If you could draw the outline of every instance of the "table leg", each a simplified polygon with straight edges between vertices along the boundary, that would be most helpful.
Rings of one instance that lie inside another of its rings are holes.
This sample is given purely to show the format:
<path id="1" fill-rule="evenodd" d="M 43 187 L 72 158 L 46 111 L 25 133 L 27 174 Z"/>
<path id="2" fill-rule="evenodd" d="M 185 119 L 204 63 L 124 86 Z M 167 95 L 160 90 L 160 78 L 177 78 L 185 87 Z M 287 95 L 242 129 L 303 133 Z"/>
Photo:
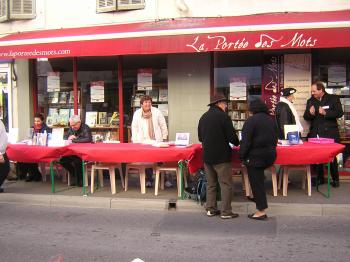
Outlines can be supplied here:
<path id="1" fill-rule="evenodd" d="M 87 196 L 86 194 L 85 179 L 85 163 L 83 159 L 82 162 L 82 188 L 83 186 L 82 191 L 83 196 Z"/>
<path id="2" fill-rule="evenodd" d="M 330 167 L 330 163 L 327 163 L 327 191 L 328 192 L 324 193 L 320 191 L 319 190 L 318 180 L 316 177 L 316 190 L 327 198 L 330 198 L 330 180 L 331 176 Z"/>
<path id="3" fill-rule="evenodd" d="M 178 186 L 180 186 L 180 190 L 181 194 L 180 195 L 180 199 L 182 199 L 183 201 L 184 197 L 184 180 L 183 176 L 184 178 L 183 169 L 183 161 L 179 161 L 178 163 L 180 170 L 180 182 Z"/>
<path id="4" fill-rule="evenodd" d="M 54 168 L 53 170 L 54 161 L 51 161 L 50 164 L 50 168 L 51 184 L 51 189 L 52 193 L 55 193 L 55 189 L 54 174 Z"/>

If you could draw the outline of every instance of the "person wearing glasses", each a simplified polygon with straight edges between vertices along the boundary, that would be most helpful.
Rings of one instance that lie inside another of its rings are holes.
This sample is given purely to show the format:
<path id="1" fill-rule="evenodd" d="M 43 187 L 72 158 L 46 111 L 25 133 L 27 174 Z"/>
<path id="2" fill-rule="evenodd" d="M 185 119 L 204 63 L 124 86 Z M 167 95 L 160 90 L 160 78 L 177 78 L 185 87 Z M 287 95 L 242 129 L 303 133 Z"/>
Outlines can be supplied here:
<path id="1" fill-rule="evenodd" d="M 92 142 L 92 136 L 91 131 L 88 125 L 82 123 L 80 118 L 77 114 L 70 117 L 69 122 L 70 127 L 66 136 L 65 137 L 69 142 L 74 143 L 88 143 Z M 72 185 L 76 184 L 77 186 L 82 187 L 82 159 L 74 154 L 69 156 L 65 156 L 60 159 L 60 164 L 70 173 L 71 177 L 75 178 Z"/>

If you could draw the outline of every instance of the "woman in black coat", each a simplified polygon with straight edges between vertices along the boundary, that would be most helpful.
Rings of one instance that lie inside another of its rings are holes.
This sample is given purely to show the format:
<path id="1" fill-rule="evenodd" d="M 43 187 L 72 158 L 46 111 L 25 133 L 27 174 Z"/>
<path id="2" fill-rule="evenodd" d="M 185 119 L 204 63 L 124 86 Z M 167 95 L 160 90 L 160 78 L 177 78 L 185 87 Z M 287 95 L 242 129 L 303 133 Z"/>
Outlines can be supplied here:
<path id="1" fill-rule="evenodd" d="M 266 105 L 262 100 L 258 99 L 259 100 L 253 100 L 249 105 L 249 110 L 253 115 L 247 119 L 243 127 L 242 133 L 242 137 L 239 154 L 241 159 L 246 167 L 247 167 L 248 175 L 257 210 L 255 213 L 248 215 L 249 218 L 259 220 L 263 220 L 267 219 L 266 210 L 268 206 L 267 203 L 264 181 L 265 177 L 264 172 L 265 169 L 273 164 L 276 158 L 277 134 L 275 122 L 268 113 L 268 109 Z"/>

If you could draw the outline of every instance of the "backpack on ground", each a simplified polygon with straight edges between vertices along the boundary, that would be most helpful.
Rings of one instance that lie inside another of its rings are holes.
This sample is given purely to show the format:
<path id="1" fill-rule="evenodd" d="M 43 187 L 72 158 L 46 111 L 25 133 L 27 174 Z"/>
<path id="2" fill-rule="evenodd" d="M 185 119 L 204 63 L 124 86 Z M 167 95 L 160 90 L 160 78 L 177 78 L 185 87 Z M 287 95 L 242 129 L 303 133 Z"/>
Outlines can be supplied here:
<path id="1" fill-rule="evenodd" d="M 203 169 L 200 169 L 192 178 L 192 182 L 190 182 L 188 187 L 186 187 L 184 191 L 185 193 L 185 198 L 188 199 L 192 199 L 198 202 L 202 205 L 206 202 L 206 182 L 207 184 L 206 176 Z"/>

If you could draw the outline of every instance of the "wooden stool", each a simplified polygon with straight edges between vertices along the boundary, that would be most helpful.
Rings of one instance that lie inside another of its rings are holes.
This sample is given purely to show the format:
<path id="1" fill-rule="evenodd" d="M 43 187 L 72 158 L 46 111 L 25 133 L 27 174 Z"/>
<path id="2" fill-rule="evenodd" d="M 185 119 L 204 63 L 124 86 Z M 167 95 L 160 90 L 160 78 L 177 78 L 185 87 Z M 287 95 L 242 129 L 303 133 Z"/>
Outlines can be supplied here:
<path id="1" fill-rule="evenodd" d="M 128 189 L 128 179 L 129 171 L 132 170 L 136 171 L 140 178 L 141 193 L 144 194 L 146 193 L 146 185 L 145 187 L 146 179 L 145 168 L 150 168 L 154 169 L 156 164 L 154 163 L 143 163 L 139 162 L 141 163 L 130 163 L 126 165 L 125 184 L 125 191 L 129 190 Z"/>
<path id="2" fill-rule="evenodd" d="M 248 174 L 247 170 L 245 166 L 236 166 L 232 167 L 233 172 L 234 171 L 240 171 L 242 174 L 242 184 L 244 184 L 244 186 L 247 198 L 248 197 L 253 197 L 249 181 Z M 277 196 L 277 179 L 276 170 L 274 166 L 274 165 L 271 166 L 266 169 L 269 169 L 271 173 L 272 184 L 273 192 L 273 196 Z"/>
<path id="3" fill-rule="evenodd" d="M 286 165 L 288 166 L 283 166 L 283 196 L 287 196 L 288 185 L 288 181 L 289 171 L 294 170 L 301 170 L 306 171 L 306 174 L 303 175 L 302 185 L 302 189 L 305 189 L 305 181 L 307 181 L 308 187 L 308 196 L 311 196 L 311 166 L 309 165 L 296 165 L 294 166 L 290 165 Z M 281 183 L 279 180 L 279 188 Z"/>
<path id="4" fill-rule="evenodd" d="M 110 179 L 111 191 L 112 194 L 116 194 L 116 190 L 115 173 L 115 169 L 118 168 L 120 176 L 122 186 L 124 189 L 124 180 L 123 175 L 122 168 L 120 163 L 97 163 L 91 166 L 91 193 L 94 193 L 94 174 L 95 170 L 98 170 L 99 180 L 101 184 L 101 187 L 103 187 L 103 175 L 102 170 L 109 170 Z"/>
<path id="5" fill-rule="evenodd" d="M 165 172 L 162 176 L 161 174 L 163 174 L 160 172 L 172 171 L 176 173 L 177 181 L 178 196 L 180 197 L 181 195 L 181 186 L 180 173 L 180 169 L 177 164 L 178 163 L 175 163 L 171 165 L 157 166 L 156 166 L 155 170 L 156 172 L 155 189 L 155 193 L 156 197 L 158 195 L 158 191 L 159 185 L 161 189 L 164 190 L 164 176 Z M 184 171 L 184 184 L 186 188 L 187 186 L 187 179 Z M 161 181 L 160 185 L 159 183 L 159 177 Z"/>

